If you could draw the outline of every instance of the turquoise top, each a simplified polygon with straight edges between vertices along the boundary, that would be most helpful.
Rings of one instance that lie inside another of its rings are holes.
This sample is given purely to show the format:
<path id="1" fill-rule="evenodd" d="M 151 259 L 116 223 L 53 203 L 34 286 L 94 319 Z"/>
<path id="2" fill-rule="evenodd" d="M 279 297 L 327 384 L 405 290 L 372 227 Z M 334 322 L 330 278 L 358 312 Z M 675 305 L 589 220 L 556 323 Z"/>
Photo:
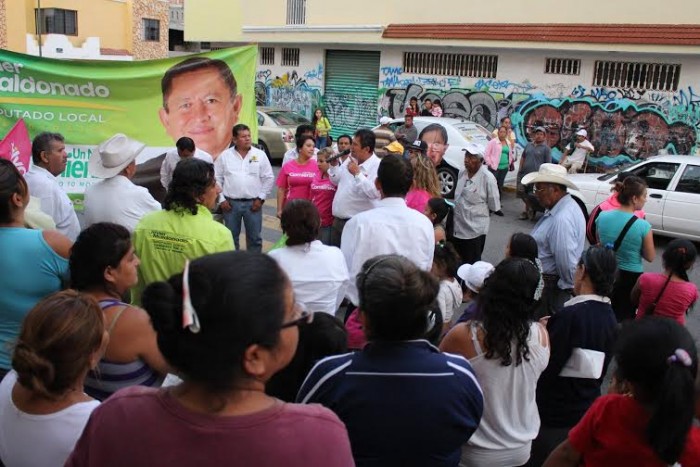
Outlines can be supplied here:
<path id="1" fill-rule="evenodd" d="M 643 273 L 642 255 L 641 257 L 643 240 L 651 228 L 650 223 L 642 219 L 638 219 L 631 227 L 625 236 L 616 254 L 619 269 L 625 271 Z M 601 245 L 614 244 L 622 230 L 633 214 L 618 210 L 602 211 L 596 220 L 597 231 Z"/>
<path id="2" fill-rule="evenodd" d="M 505 169 L 509 167 L 509 153 L 510 149 L 508 145 L 509 144 L 502 144 L 502 149 L 500 159 L 498 166 L 499 171 L 500 170 Z"/>
<path id="3" fill-rule="evenodd" d="M 44 297 L 61 289 L 63 280 L 67 276 L 68 261 L 57 254 L 44 240 L 42 231 L 23 228 L 0 228 L 0 292 L 0 353 L 0 369 L 11 369 L 12 345 L 18 336 L 21 324 L 27 313 Z"/>

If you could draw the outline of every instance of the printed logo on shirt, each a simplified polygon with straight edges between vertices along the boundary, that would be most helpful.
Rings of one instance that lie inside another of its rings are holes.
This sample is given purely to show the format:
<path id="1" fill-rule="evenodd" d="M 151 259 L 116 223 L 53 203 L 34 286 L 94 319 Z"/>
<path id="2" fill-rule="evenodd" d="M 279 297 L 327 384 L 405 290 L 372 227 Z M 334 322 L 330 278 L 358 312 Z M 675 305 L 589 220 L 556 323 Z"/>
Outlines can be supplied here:
<path id="1" fill-rule="evenodd" d="M 311 188 L 312 190 L 331 191 L 337 191 L 337 187 L 335 185 L 329 184 L 313 184 L 312 182 Z"/>

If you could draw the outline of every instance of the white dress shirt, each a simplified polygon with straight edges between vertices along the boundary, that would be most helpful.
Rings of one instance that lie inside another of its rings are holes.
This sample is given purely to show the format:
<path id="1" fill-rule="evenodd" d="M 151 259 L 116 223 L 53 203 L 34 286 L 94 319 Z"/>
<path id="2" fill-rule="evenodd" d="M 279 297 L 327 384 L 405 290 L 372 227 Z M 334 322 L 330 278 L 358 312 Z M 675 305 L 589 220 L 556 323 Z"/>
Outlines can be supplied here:
<path id="1" fill-rule="evenodd" d="M 176 148 L 167 152 L 161 166 L 160 175 L 161 185 L 167 190 L 171 180 L 173 172 L 177 164 L 181 159 Z M 210 154 L 200 149 L 196 148 L 193 157 L 212 164 L 214 163 L 213 159 Z"/>
<path id="2" fill-rule="evenodd" d="M 215 162 L 215 171 L 217 183 L 221 186 L 223 195 L 227 198 L 236 199 L 266 199 L 272 188 L 275 180 L 271 165 L 266 155 L 262 150 L 252 147 L 244 157 L 239 154 L 234 146 L 221 153 Z"/>
<path id="3" fill-rule="evenodd" d="M 341 240 L 341 248 L 350 272 L 350 283 L 346 295 L 355 305 L 359 304 L 358 291 L 355 284 L 356 276 L 360 272 L 365 261 L 378 255 L 391 254 L 401 255 L 411 260 L 420 268 L 427 271 L 431 269 L 435 245 L 433 226 L 425 215 L 407 206 L 404 199 L 392 197 L 378 201 L 378 207 L 352 217 L 345 225 Z"/>
<path id="4" fill-rule="evenodd" d="M 161 209 L 161 204 L 155 200 L 146 188 L 136 185 L 126 177 L 122 175 L 103 180 L 86 188 L 84 200 L 84 215 L 86 227 L 99 222 L 109 222 L 121 225 L 133 232 L 137 224 L 145 214 Z"/>
<path id="5" fill-rule="evenodd" d="M 324 245 L 320 241 L 316 240 L 308 244 L 299 245 L 272 250 L 269 254 L 289 276 L 297 301 L 303 303 L 310 312 L 323 312 L 335 315 L 345 295 L 349 279 L 349 275 L 345 260 L 339 248 Z"/>
<path id="6" fill-rule="evenodd" d="M 294 148 L 290 149 L 284 153 L 283 158 L 283 160 L 281 166 L 283 166 L 289 161 L 298 159 L 299 154 L 298 150 L 295 146 Z M 318 148 L 314 148 L 314 153 L 312 159 L 316 159 L 319 150 Z"/>
<path id="7" fill-rule="evenodd" d="M 353 158 L 348 157 L 342 164 L 329 168 L 329 178 L 338 188 L 333 201 L 332 210 L 333 216 L 343 219 L 348 219 L 360 213 L 374 208 L 380 198 L 380 194 L 375 185 L 380 159 L 373 153 L 369 158 L 359 165 L 360 171 L 357 176 L 353 176 L 348 169 L 348 165 Z"/>
<path id="8" fill-rule="evenodd" d="M 80 232 L 80 225 L 72 203 L 67 194 L 59 185 L 55 176 L 43 168 L 33 164 L 30 169 L 25 175 L 25 179 L 28 185 L 31 196 L 41 199 L 41 207 L 42 211 L 51 216 L 56 224 L 56 229 L 73 241 L 75 241 Z"/>

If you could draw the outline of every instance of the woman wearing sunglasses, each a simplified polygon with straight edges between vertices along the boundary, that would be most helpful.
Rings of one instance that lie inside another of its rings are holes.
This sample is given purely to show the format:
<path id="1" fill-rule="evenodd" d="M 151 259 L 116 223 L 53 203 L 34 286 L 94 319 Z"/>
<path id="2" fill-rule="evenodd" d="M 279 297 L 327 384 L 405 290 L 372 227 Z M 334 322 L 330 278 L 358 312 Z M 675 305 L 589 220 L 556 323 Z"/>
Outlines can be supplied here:
<path id="1" fill-rule="evenodd" d="M 144 291 L 143 303 L 152 320 L 161 352 L 183 382 L 167 389 L 129 388 L 116 393 L 94 413 L 66 466 L 140 466 L 163 465 L 194 466 L 353 466 L 346 428 L 333 413 L 322 407 L 287 404 L 265 394 L 265 386 L 270 377 L 289 363 L 296 350 L 299 327 L 312 319 L 296 305 L 289 280 L 273 259 L 261 254 L 246 252 L 228 252 L 202 257 L 186 265 L 183 274 L 174 275 L 166 282 L 154 282 Z M 131 434 L 114 437 L 115 432 Z"/>

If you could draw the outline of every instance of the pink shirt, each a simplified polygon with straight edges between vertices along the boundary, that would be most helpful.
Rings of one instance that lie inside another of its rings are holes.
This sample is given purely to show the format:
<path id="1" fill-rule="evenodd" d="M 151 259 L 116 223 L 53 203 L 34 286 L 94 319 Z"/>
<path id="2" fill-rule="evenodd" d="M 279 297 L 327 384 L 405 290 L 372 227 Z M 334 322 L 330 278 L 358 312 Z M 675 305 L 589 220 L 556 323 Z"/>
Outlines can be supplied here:
<path id="1" fill-rule="evenodd" d="M 671 318 L 677 321 L 681 324 L 685 324 L 685 313 L 688 308 L 698 300 L 698 290 L 694 283 L 688 282 L 670 281 L 657 303 L 653 315 Z M 659 294 L 668 276 L 666 274 L 654 273 L 644 273 L 639 277 L 640 297 L 637 312 L 637 320 L 644 316 L 646 311 Z"/>
<path id="2" fill-rule="evenodd" d="M 287 188 L 287 193 L 286 200 L 299 199 L 299 198 L 311 200 L 310 187 L 313 180 L 319 173 L 319 170 L 316 161 L 310 160 L 303 165 L 299 164 L 297 160 L 292 160 L 282 166 L 277 179 L 277 186 L 281 188 Z"/>
<path id="3" fill-rule="evenodd" d="M 419 189 L 411 189 L 407 194 L 405 200 L 407 206 L 420 212 L 423 213 L 428 202 L 433 196 L 425 190 Z"/>
<path id="4" fill-rule="evenodd" d="M 101 404 L 93 413 L 65 466 L 71 467 L 84 466 L 107 467 L 194 466 L 221 467 L 228 466 L 349 467 L 354 465 L 346 428 L 334 413 L 319 405 L 302 405 L 279 402 L 266 410 L 246 415 L 234 416 L 219 416 L 192 412 L 181 405 L 167 390 L 136 386 L 120 391 Z"/>
<path id="5" fill-rule="evenodd" d="M 498 138 L 494 138 L 487 143 L 484 155 L 484 160 L 491 170 L 497 170 L 500 162 L 502 150 L 502 144 Z M 510 149 L 509 154 L 509 165 L 514 162 L 514 151 Z"/>
<path id="6" fill-rule="evenodd" d="M 600 203 L 601 211 L 605 211 L 619 209 L 621 205 L 618 199 L 618 192 L 613 192 L 607 199 Z M 639 218 L 644 219 L 645 217 L 645 212 L 642 210 L 638 210 L 633 213 Z"/>
<path id="7" fill-rule="evenodd" d="M 311 195 L 311 199 L 313 203 L 317 208 L 319 212 L 321 220 L 321 227 L 326 227 L 332 225 L 333 221 L 332 208 L 333 199 L 334 199 L 337 188 L 328 177 L 322 177 L 320 172 L 313 180 L 310 187 Z"/>

